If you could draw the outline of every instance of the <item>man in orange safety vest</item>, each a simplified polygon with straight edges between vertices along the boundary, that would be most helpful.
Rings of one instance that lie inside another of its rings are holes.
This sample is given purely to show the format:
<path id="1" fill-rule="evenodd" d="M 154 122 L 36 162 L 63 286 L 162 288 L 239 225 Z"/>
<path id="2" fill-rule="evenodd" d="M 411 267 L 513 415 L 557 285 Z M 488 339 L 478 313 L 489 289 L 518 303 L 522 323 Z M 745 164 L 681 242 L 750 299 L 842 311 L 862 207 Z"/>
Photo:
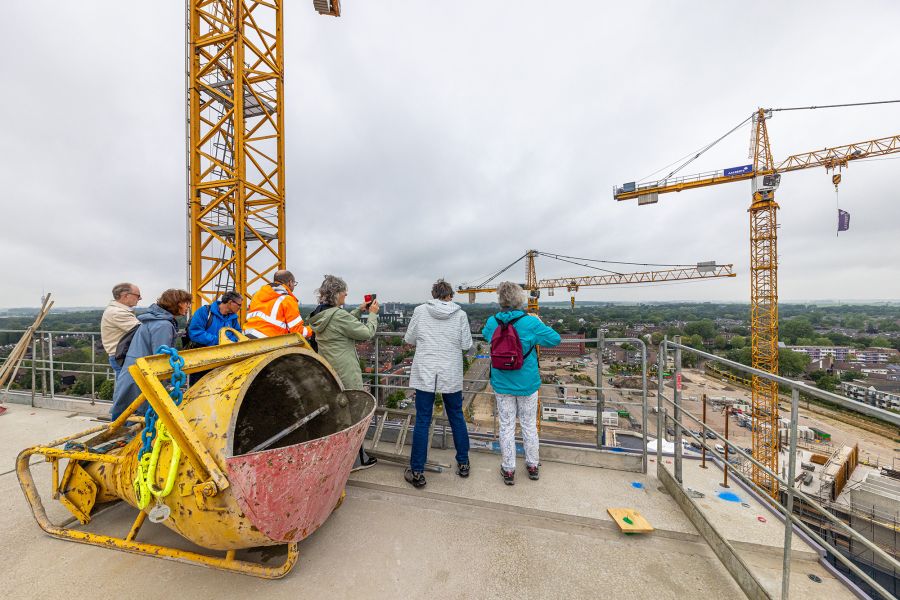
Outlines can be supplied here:
<path id="1" fill-rule="evenodd" d="M 243 329 L 244 334 L 252 338 L 261 338 L 270 337 L 292 333 L 299 333 L 308 339 L 312 334 L 312 330 L 305 326 L 299 310 L 299 303 L 293 292 L 297 282 L 291 272 L 286 270 L 279 270 L 274 274 L 272 283 L 264 286 L 252 296 L 247 316 Z"/>

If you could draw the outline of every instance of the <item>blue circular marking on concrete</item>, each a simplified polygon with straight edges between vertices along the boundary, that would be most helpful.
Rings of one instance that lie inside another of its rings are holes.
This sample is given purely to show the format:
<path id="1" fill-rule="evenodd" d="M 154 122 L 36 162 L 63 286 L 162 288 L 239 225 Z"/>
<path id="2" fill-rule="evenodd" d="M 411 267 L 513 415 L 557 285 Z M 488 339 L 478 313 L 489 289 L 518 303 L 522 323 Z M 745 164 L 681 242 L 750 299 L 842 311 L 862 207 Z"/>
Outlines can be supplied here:
<path id="1" fill-rule="evenodd" d="M 726 492 L 719 492 L 718 497 L 723 500 L 730 502 L 741 502 L 740 497 L 736 494 L 732 492 Z"/>
<path id="2" fill-rule="evenodd" d="M 636 489 L 640 489 L 644 488 L 643 483 L 636 481 L 632 482 L 631 481 L 631 486 Z"/>

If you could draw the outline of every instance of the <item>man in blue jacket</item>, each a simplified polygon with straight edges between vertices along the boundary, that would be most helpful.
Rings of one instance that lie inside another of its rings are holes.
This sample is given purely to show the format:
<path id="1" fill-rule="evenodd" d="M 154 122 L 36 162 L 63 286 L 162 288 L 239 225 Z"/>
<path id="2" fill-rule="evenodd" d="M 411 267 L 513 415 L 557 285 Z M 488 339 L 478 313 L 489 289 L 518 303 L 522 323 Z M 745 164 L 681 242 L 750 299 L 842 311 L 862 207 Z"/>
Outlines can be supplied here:
<path id="1" fill-rule="evenodd" d="M 195 346 L 214 346 L 219 344 L 219 332 L 224 326 L 240 331 L 239 313 L 243 300 L 241 294 L 233 290 L 227 292 L 218 300 L 209 305 L 202 306 L 193 314 L 188 327 L 188 337 Z M 203 377 L 208 371 L 189 374 L 189 385 L 193 385 Z"/>
<path id="2" fill-rule="evenodd" d="M 239 313 L 242 303 L 242 295 L 235 291 L 228 291 L 218 300 L 209 305 L 202 306 L 193 314 L 188 327 L 188 334 L 191 341 L 200 346 L 213 346 L 219 344 L 219 332 L 224 326 L 240 331 Z"/>
<path id="3" fill-rule="evenodd" d="M 517 283 L 503 282 L 498 287 L 497 291 L 501 312 L 489 318 L 482 331 L 485 341 L 490 343 L 500 323 L 508 324 L 516 330 L 522 346 L 523 361 L 521 369 L 505 370 L 491 368 L 490 382 L 496 396 L 501 454 L 501 476 L 507 485 L 514 485 L 516 461 L 515 436 L 515 423 L 518 416 L 522 432 L 526 466 L 529 478 L 533 480 L 539 479 L 539 442 L 537 430 L 537 413 L 538 395 L 541 383 L 536 346 L 554 347 L 561 342 L 560 335 L 534 315 L 527 315 L 524 311 L 527 301 L 525 291 Z"/>

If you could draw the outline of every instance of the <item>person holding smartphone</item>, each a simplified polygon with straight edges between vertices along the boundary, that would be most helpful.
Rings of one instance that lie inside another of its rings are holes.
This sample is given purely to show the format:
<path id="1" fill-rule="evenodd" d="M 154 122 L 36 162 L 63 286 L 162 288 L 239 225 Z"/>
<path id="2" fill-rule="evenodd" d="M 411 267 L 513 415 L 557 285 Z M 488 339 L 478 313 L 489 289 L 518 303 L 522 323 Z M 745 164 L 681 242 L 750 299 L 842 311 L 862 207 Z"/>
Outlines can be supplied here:
<path id="1" fill-rule="evenodd" d="M 379 305 L 374 294 L 369 295 L 368 300 L 352 311 L 348 311 L 343 308 L 348 294 L 347 284 L 342 278 L 332 275 L 326 275 L 320 287 L 316 291 L 319 304 L 310 315 L 308 321 L 315 335 L 319 353 L 327 360 L 337 373 L 345 390 L 363 390 L 362 373 L 356 348 L 356 342 L 371 340 L 376 334 Z M 361 446 L 355 470 L 373 466 L 378 461 L 373 457 L 369 457 Z M 364 313 L 367 317 L 364 321 L 360 318 Z"/>

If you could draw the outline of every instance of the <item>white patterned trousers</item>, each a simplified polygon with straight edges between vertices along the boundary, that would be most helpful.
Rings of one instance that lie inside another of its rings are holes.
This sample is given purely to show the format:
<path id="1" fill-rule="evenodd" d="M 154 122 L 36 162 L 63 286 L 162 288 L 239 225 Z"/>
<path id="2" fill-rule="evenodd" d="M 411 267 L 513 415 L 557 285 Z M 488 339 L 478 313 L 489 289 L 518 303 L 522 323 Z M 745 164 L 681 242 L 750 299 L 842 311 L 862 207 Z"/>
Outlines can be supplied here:
<path id="1" fill-rule="evenodd" d="M 536 466 L 539 462 L 539 442 L 536 421 L 537 417 L 538 391 L 528 396 L 520 396 L 501 394 L 496 394 L 497 409 L 498 413 L 500 445 L 502 458 L 501 467 L 505 470 L 515 470 L 516 464 L 515 431 L 516 417 L 518 416 L 522 432 L 526 466 Z"/>

